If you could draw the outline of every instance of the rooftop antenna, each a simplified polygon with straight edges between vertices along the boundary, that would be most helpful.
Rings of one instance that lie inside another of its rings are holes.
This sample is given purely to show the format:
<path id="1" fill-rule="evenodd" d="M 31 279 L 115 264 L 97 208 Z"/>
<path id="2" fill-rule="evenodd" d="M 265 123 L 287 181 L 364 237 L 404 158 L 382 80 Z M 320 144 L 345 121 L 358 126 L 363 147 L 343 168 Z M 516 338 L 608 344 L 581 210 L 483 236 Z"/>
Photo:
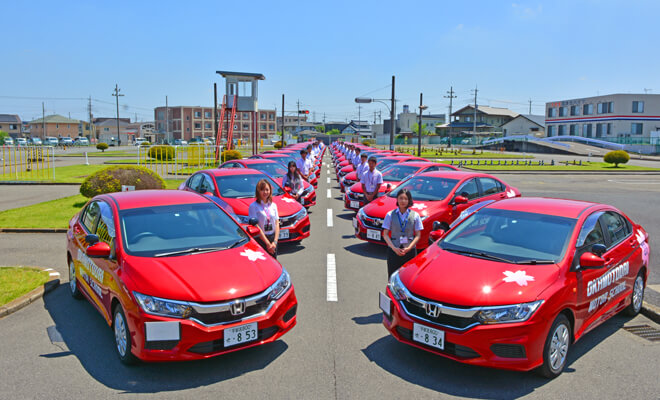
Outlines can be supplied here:
<path id="1" fill-rule="evenodd" d="M 645 94 L 647 94 L 653 91 L 651 90 L 653 89 L 647 88 L 642 89 L 644 90 Z"/>

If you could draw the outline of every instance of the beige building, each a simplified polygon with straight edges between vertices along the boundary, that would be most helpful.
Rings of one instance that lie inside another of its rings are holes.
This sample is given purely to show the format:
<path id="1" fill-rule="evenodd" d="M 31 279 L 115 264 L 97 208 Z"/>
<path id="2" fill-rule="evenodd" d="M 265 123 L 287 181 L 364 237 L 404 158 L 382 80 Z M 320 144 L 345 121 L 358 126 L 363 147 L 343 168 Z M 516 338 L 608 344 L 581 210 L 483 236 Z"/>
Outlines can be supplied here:
<path id="1" fill-rule="evenodd" d="M 31 121 L 29 124 L 31 136 L 42 138 L 49 136 L 50 137 L 65 137 L 76 138 L 79 134 L 79 127 L 80 121 L 75 119 L 70 119 L 60 115 L 54 114 L 42 118 Z"/>
<path id="2" fill-rule="evenodd" d="M 7 132 L 10 136 L 14 138 L 22 136 L 22 123 L 19 116 L 15 114 L 0 114 L 0 131 Z"/>

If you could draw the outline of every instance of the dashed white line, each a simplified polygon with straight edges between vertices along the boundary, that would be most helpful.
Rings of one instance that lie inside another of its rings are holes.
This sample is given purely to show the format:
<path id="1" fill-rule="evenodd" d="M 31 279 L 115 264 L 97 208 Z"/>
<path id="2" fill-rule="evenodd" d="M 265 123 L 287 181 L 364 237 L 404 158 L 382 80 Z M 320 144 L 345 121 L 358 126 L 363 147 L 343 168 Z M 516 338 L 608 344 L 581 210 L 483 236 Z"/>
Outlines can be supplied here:
<path id="1" fill-rule="evenodd" d="M 338 302 L 337 288 L 336 267 L 335 254 L 327 254 L 327 298 L 326 296 L 328 302 Z"/>
<path id="2" fill-rule="evenodd" d="M 327 177 L 327 182 L 329 185 L 330 181 L 330 177 Z"/>
<path id="3" fill-rule="evenodd" d="M 332 197 L 331 190 L 332 189 L 327 189 L 327 198 L 331 198 Z"/>
<path id="4" fill-rule="evenodd" d="M 333 209 L 327 209 L 327 226 L 329 227 L 333 227 L 332 210 Z"/>

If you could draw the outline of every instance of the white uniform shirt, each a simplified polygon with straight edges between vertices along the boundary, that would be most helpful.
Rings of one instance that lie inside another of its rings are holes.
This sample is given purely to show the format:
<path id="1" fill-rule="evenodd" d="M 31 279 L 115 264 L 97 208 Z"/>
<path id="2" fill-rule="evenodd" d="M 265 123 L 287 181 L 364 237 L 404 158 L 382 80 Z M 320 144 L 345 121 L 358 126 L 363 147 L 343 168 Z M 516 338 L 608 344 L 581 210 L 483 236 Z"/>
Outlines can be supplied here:
<path id="1" fill-rule="evenodd" d="M 409 209 L 402 215 L 398 207 L 397 208 L 387 213 L 383 221 L 382 227 L 387 230 L 391 230 L 392 219 L 395 213 L 397 217 L 395 223 L 400 223 L 406 221 L 409 216 Z M 423 231 L 423 224 L 421 218 L 418 213 L 417 214 L 414 220 L 414 232 Z"/>
<path id="2" fill-rule="evenodd" d="M 312 162 L 309 158 L 305 158 L 304 160 L 301 158 L 296 161 L 296 165 L 301 173 L 306 176 L 309 174 L 312 167 Z"/>
<path id="3" fill-rule="evenodd" d="M 366 191 L 370 193 L 375 191 L 377 185 L 383 183 L 382 173 L 376 169 L 372 172 L 368 169 L 364 172 L 360 181 L 362 183 L 365 185 Z"/>
<path id="4" fill-rule="evenodd" d="M 274 203 L 263 204 L 257 201 L 255 201 L 249 206 L 248 215 L 249 218 L 257 218 L 259 227 L 263 230 L 265 234 L 270 234 L 274 233 L 274 225 L 278 218 L 278 212 L 276 204 Z M 270 230 L 266 230 L 267 225 L 269 225 Z"/>
<path id="5" fill-rule="evenodd" d="M 356 168 L 361 162 L 361 158 L 359 154 L 357 154 L 353 157 L 352 162 L 352 163 Z"/>
<path id="6" fill-rule="evenodd" d="M 359 164 L 356 168 L 356 173 L 357 181 L 360 182 L 363 175 L 369 168 L 367 161 L 364 162 Z"/>

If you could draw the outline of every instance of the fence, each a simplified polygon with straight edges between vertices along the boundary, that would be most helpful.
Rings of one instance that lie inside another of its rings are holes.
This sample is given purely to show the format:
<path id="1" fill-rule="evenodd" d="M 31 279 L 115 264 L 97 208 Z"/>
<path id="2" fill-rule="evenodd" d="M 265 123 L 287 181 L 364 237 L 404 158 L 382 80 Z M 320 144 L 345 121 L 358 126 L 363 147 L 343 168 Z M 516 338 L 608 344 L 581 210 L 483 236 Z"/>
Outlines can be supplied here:
<path id="1" fill-rule="evenodd" d="M 216 161 L 216 149 L 220 155 L 224 146 L 218 146 L 199 144 L 175 146 L 139 146 L 137 156 L 137 164 L 148 168 L 155 172 L 165 179 L 170 178 L 178 179 L 181 175 L 185 176 L 200 169 L 217 167 L 221 160 Z"/>
<path id="2" fill-rule="evenodd" d="M 0 146 L 0 181 L 46 181 L 55 179 L 54 160 L 54 148 L 49 146 Z"/>

